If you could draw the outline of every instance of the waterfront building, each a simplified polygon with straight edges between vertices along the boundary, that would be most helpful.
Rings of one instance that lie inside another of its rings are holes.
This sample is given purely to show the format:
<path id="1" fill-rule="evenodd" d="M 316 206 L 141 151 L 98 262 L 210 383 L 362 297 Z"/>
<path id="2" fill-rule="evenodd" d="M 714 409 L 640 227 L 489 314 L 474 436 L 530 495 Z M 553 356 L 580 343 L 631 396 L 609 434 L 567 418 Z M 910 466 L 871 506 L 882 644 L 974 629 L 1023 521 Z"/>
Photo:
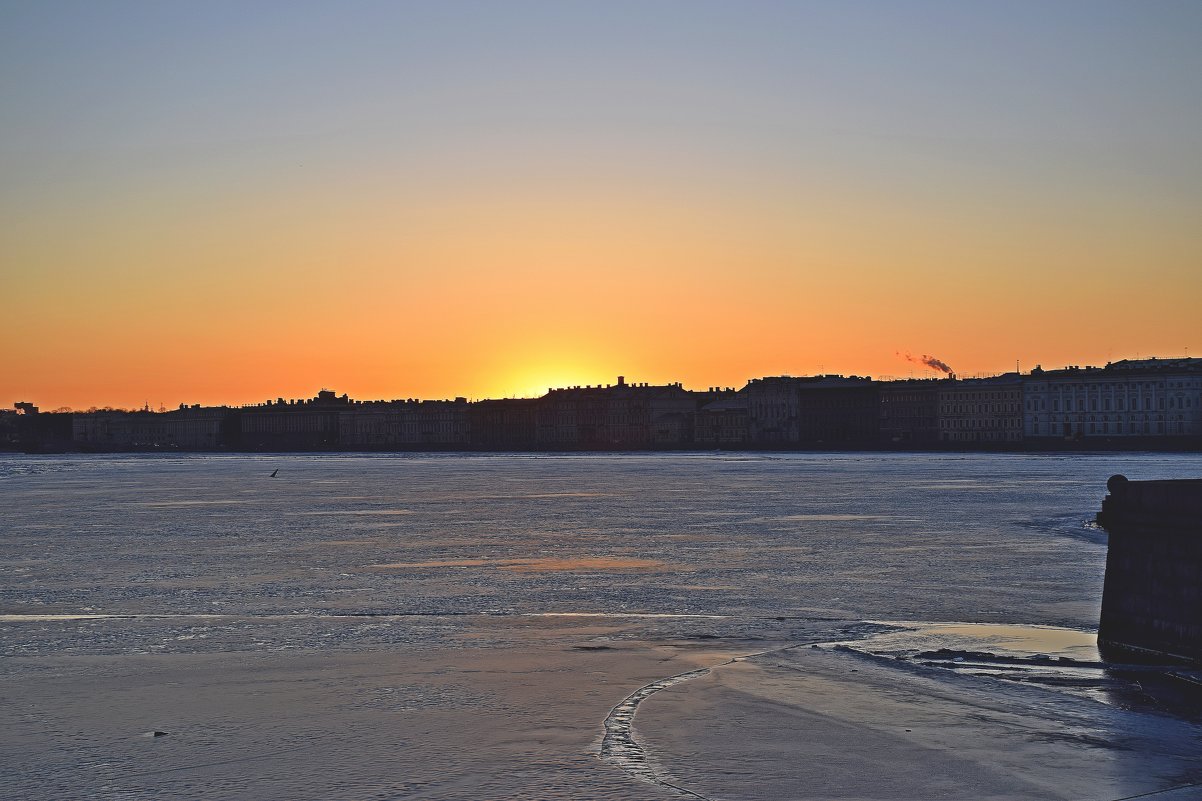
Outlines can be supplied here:
<path id="1" fill-rule="evenodd" d="M 903 446 L 909 445 L 920 446 L 932 445 L 940 441 L 939 412 L 939 389 L 951 379 L 938 379 L 933 378 L 882 382 L 878 384 L 880 420 L 880 439 L 883 444 Z"/>
<path id="2" fill-rule="evenodd" d="M 749 440 L 749 423 L 747 399 L 743 396 L 732 392 L 724 392 L 721 397 L 702 406 L 695 414 L 694 427 L 694 441 L 697 446 L 716 448 L 734 448 L 746 446 Z"/>
<path id="3" fill-rule="evenodd" d="M 657 385 L 646 383 L 628 383 L 620 375 L 616 384 L 552 389 L 537 401 L 535 417 L 535 444 L 541 449 L 665 449 L 689 447 L 694 440 L 694 418 L 699 407 L 717 396 L 714 391 L 702 393 L 685 390 L 680 383 Z"/>
<path id="4" fill-rule="evenodd" d="M 1024 389 L 1024 432 L 1028 439 L 1074 439 L 1202 437 L 1202 358 L 1124 360 L 1108 364 L 1104 367 L 1073 367 L 1045 371 L 1037 366 L 1026 379 Z"/>
<path id="5" fill-rule="evenodd" d="M 802 377 L 772 376 L 750 380 L 741 390 L 686 391 L 681 384 L 626 383 L 553 389 L 538 399 L 357 401 L 324 389 L 309 400 L 277 400 L 239 408 L 184 406 L 170 412 L 99 410 L 46 414 L 27 402 L 0 413 L 0 446 L 32 451 L 213 450 L 269 451 L 478 449 L 483 450 L 636 450 L 702 448 L 984 447 L 1025 443 L 1034 449 L 1066 446 L 1055 443 L 1091 441 L 1116 447 L 1196 447 L 1202 444 L 1202 358 L 1125 360 L 1100 367 L 1070 368 L 965 380 L 948 378 L 875 382 L 866 377 L 827 375 Z"/>
<path id="6" fill-rule="evenodd" d="M 484 450 L 524 450 L 534 448 L 536 441 L 535 434 L 539 401 L 535 399 L 501 399 L 479 401 L 471 404 L 468 411 L 469 421 L 470 443 L 473 448 Z"/>
<path id="7" fill-rule="evenodd" d="M 847 445 L 873 443 L 879 435 L 879 413 L 876 386 L 868 377 L 824 375 L 806 377 L 777 376 L 751 380 L 739 393 L 746 402 L 749 444 L 759 447 L 813 446 L 823 444 Z"/>
<path id="8" fill-rule="evenodd" d="M 696 436 L 695 428 L 698 410 L 719 398 L 732 397 L 736 394 L 733 389 L 710 388 L 706 393 L 685 390 L 679 382 L 658 389 L 650 394 L 648 405 L 651 447 L 661 449 L 690 447 L 694 444 Z"/>
<path id="9" fill-rule="evenodd" d="M 587 447 L 595 440 L 598 425 L 604 416 L 601 389 L 590 387 L 551 388 L 546 395 L 540 398 L 536 409 L 535 440 L 538 448 L 554 450 Z"/>
<path id="10" fill-rule="evenodd" d="M 86 451 L 139 451 L 156 450 L 211 451 L 222 447 L 224 429 L 229 410 L 224 407 L 182 406 L 170 412 L 106 410 L 75 413 L 71 415 L 71 441 L 76 448 Z"/>
<path id="11" fill-rule="evenodd" d="M 580 440 L 589 447 L 602 448 L 643 449 L 649 447 L 651 440 L 651 403 L 655 393 L 668 387 L 650 387 L 646 384 L 628 385 L 620 375 L 617 384 L 600 392 L 585 394 L 585 403 L 581 404 Z"/>
<path id="12" fill-rule="evenodd" d="M 15 433 L 15 447 L 28 452 L 62 452 L 76 448 L 73 440 L 72 422 L 73 414 L 68 412 L 41 412 L 31 403 L 18 403 L 12 416 L 8 418 L 10 443 Z"/>
<path id="13" fill-rule="evenodd" d="M 1009 373 L 997 377 L 974 379 L 954 379 L 941 383 L 939 390 L 939 416 L 940 440 L 945 443 L 967 444 L 980 443 L 1020 443 L 1023 438 L 1023 381 L 1017 373 Z"/>
<path id="14" fill-rule="evenodd" d="M 464 397 L 453 400 L 426 400 L 352 402 L 339 413 L 339 446 L 344 449 L 357 450 L 376 450 L 430 448 L 466 448 L 470 443 L 469 430 L 468 403 Z"/>
<path id="15" fill-rule="evenodd" d="M 0 410 L 0 449 L 7 449 L 14 448 L 20 443 L 18 423 L 19 425 L 21 415 L 15 410 Z"/>
<path id="16" fill-rule="evenodd" d="M 340 445 L 340 413 L 352 403 L 347 395 L 337 396 L 333 391 L 322 389 L 314 399 L 286 401 L 282 398 L 259 405 L 243 407 L 238 414 L 239 427 L 239 447 L 249 450 L 271 451 L 322 450 L 337 449 Z"/>
<path id="17" fill-rule="evenodd" d="M 774 376 L 750 380 L 739 392 L 746 408 L 748 431 L 748 443 L 762 447 L 782 447 L 798 444 L 800 439 L 798 423 L 799 408 L 798 383 L 804 379 L 787 376 Z"/>
<path id="18" fill-rule="evenodd" d="M 879 438 L 880 424 L 878 387 L 870 378 L 853 376 L 848 377 L 827 375 L 802 380 L 797 386 L 797 430 L 799 443 L 808 446 L 862 446 L 876 443 Z"/>

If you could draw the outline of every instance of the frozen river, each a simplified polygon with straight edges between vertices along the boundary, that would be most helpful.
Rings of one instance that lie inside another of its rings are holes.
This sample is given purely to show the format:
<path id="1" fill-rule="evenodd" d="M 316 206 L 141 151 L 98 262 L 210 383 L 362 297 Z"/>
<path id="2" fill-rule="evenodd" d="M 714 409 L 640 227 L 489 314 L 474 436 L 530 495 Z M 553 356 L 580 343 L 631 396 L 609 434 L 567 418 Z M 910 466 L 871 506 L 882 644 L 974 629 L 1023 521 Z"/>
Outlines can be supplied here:
<path id="1" fill-rule="evenodd" d="M 1087 640 L 1098 619 L 1106 536 L 1089 523 L 1114 472 L 1136 479 L 1202 477 L 1198 455 L 840 455 L 340 455 L 0 457 L 0 647 L 6 722 L 0 740 L 0 798 L 910 798 L 1113 798 L 1166 790 L 1183 799 L 1202 778 L 1198 727 L 1187 718 L 1094 693 L 1069 693 L 883 659 L 829 645 L 896 630 L 895 621 L 962 622 L 1053 627 Z M 885 712 L 914 722 L 882 732 Z"/>

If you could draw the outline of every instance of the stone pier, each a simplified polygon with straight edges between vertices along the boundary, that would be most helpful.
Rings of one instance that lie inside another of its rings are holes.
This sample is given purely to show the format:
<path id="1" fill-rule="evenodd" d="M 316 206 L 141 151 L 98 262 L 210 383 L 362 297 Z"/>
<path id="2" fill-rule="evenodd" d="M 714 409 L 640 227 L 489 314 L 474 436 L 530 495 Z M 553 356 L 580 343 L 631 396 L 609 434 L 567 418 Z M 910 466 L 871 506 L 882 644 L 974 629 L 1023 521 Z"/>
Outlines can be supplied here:
<path id="1" fill-rule="evenodd" d="M 1202 480 L 1130 481 L 1118 474 L 1107 481 L 1108 495 L 1104 500 L 1097 522 L 1110 533 L 1098 644 L 1103 647 L 1202 662 Z"/>

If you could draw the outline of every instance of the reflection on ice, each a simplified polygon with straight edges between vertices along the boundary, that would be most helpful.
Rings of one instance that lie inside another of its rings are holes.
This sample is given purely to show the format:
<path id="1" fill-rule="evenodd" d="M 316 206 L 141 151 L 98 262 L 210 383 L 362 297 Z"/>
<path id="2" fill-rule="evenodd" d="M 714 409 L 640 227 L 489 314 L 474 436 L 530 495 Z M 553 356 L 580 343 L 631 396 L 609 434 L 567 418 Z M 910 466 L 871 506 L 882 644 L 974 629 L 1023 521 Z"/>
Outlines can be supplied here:
<path id="1" fill-rule="evenodd" d="M 663 561 L 642 558 L 605 556 L 607 557 L 572 557 L 558 558 L 554 557 L 498 559 L 488 559 L 480 558 L 429 560 L 413 562 L 400 562 L 371 564 L 366 567 L 380 569 L 416 569 L 425 568 L 494 567 L 501 570 L 522 572 L 591 571 L 658 571 L 668 569 Z"/>
<path id="2" fill-rule="evenodd" d="M 987 651 L 999 656 L 1024 657 L 1039 655 L 1091 662 L 1099 661 L 1096 632 L 1048 626 L 968 623 L 928 623 L 908 621 L 871 621 L 878 624 L 904 627 L 899 630 L 879 634 L 857 644 L 877 653 L 903 655 L 940 649 L 956 651 Z"/>
<path id="3" fill-rule="evenodd" d="M 130 617 L 121 615 L 95 614 L 0 614 L 0 622 L 34 622 L 91 620 Z"/>
<path id="4" fill-rule="evenodd" d="M 252 499 L 211 499 L 207 500 L 191 499 L 183 500 L 138 502 L 130 505 L 134 506 L 152 508 L 182 508 L 200 506 L 212 506 L 233 505 L 253 503 Z"/>
<path id="5" fill-rule="evenodd" d="M 320 510 L 291 512 L 285 513 L 290 516 L 382 516 L 411 515 L 415 513 L 411 510 L 405 509 L 355 509 L 351 510 Z"/>
<path id="6" fill-rule="evenodd" d="M 558 617 L 581 618 L 628 618 L 637 619 L 641 618 L 652 619 L 722 619 L 726 617 L 722 615 L 662 613 L 616 612 L 531 612 L 522 614 L 523 617 Z"/>
<path id="7" fill-rule="evenodd" d="M 92 613 L 0 614 L 0 623 L 10 623 L 101 620 L 110 621 L 165 620 L 232 620 L 261 621 L 362 619 L 366 618 L 395 619 L 422 617 L 509 617 L 648 619 L 689 619 L 710 620 L 727 619 L 727 615 L 682 613 L 568 611 L 515 613 L 498 610 L 472 612 L 441 611 L 404 612 L 400 611 L 362 612 L 296 612 L 284 614 L 230 614 L 208 613 L 120 614 Z"/>
<path id="8" fill-rule="evenodd" d="M 434 568 L 449 567 L 474 567 L 489 564 L 491 560 L 483 559 L 446 559 L 444 560 L 431 560 L 416 562 L 400 562 L 371 564 L 366 567 L 380 569 Z"/>
<path id="9" fill-rule="evenodd" d="M 162 619 L 216 619 L 228 616 L 213 614 L 99 614 L 92 613 L 77 614 L 0 614 L 0 622 L 42 622 L 65 621 L 111 620 Z"/>
<path id="10" fill-rule="evenodd" d="M 1131 664 L 1109 661 L 1099 652 L 1096 632 L 1050 626 L 964 623 L 879 622 L 875 624 L 900 627 L 861 640 L 836 643 L 835 647 L 897 662 L 951 670 L 961 674 L 1043 686 L 1125 708 L 1170 709 L 1190 719 L 1202 713 L 1202 674 L 1178 664 Z"/>
<path id="11" fill-rule="evenodd" d="M 891 516 L 868 514 L 834 513 L 814 513 L 812 514 L 794 514 L 771 517 L 756 518 L 754 522 L 799 521 L 839 522 L 844 521 L 865 521 L 890 519 Z"/>

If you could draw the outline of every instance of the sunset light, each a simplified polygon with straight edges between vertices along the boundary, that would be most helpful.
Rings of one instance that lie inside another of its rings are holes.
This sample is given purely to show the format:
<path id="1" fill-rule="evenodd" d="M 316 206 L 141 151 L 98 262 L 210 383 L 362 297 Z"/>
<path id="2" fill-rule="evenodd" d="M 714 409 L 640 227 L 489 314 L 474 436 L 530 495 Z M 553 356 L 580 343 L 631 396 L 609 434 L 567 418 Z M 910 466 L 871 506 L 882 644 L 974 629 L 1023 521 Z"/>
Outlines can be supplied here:
<path id="1" fill-rule="evenodd" d="M 1202 799 L 1202 0 L 0 0 L 0 657 L 3 670 L 0 800 L 159 799 L 166 801 L 670 801 L 674 799 L 836 801 Z"/>
<path id="2" fill-rule="evenodd" d="M 0 263 L 9 336 L 0 405 L 33 398 L 46 407 L 251 402 L 331 385 L 362 398 L 514 396 L 630 375 L 703 387 L 781 373 L 909 374 L 895 352 L 935 353 L 966 374 L 994 374 L 1020 365 L 1097 363 L 1149 354 L 1202 353 L 1195 308 L 1202 291 L 1197 144 L 1202 133 L 1199 54 L 1188 8 L 1114 6 L 1108 14 L 1033 6 L 958 9 L 784 5 L 671 4 L 473 5 L 469 15 L 439 4 L 358 4 L 289 15 L 285 28 L 267 6 L 244 9 L 236 28 L 201 23 L 198 8 L 120 2 L 59 12 L 36 4 L 14 5 L 2 33 L 3 109 Z"/>

